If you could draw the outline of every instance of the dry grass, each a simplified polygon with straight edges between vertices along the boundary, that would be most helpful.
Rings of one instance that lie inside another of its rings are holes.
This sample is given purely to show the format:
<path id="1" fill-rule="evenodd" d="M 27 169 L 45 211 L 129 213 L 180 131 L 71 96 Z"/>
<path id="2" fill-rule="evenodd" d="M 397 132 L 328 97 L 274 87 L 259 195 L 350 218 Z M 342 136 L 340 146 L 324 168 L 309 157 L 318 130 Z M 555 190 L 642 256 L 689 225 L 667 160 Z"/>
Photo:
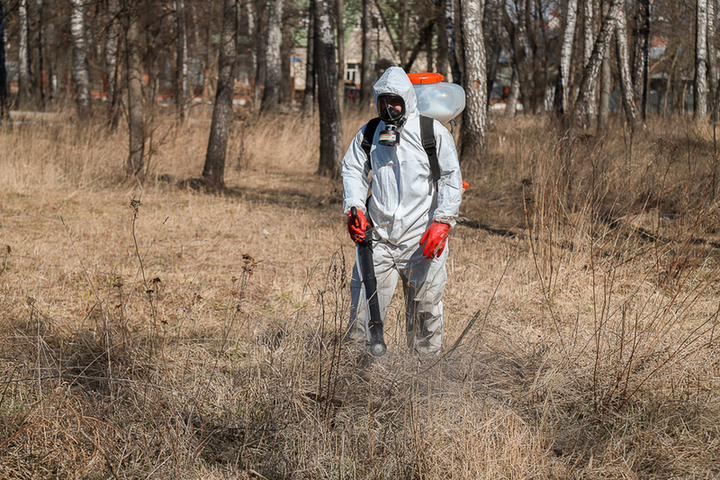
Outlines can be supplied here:
<path id="1" fill-rule="evenodd" d="M 317 122 L 289 115 L 270 120 L 242 119 L 231 139 L 225 193 L 213 196 L 176 188 L 174 181 L 200 173 L 210 124 L 197 120 L 180 127 L 160 116 L 154 120 L 147 186 L 120 182 L 126 144 L 124 133 L 109 134 L 100 126 L 75 127 L 62 122 L 26 124 L 0 130 L 1 225 L 0 280 L 0 477 L 7 478 L 487 478 L 716 478 L 720 473 L 718 310 L 718 157 L 712 129 L 678 121 L 652 123 L 634 137 L 617 125 L 606 136 L 569 139 L 534 118 L 495 124 L 485 165 L 469 179 L 460 225 L 452 232 L 446 303 L 446 355 L 441 362 L 421 361 L 404 353 L 401 299 L 396 299 L 388 323 L 389 355 L 373 362 L 338 341 L 349 312 L 348 276 L 354 253 L 345 232 L 339 184 L 314 176 L 318 146 Z M 364 119 L 356 114 L 344 126 L 348 143 Z M 457 349 L 450 350 L 468 327 Z"/>

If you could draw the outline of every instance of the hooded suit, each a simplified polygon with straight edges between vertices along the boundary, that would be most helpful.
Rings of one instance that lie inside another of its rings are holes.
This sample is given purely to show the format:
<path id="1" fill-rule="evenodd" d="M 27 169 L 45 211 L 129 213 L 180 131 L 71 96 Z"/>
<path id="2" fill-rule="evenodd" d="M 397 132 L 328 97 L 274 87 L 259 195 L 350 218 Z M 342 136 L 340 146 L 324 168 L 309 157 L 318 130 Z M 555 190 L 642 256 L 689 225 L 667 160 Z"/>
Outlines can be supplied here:
<path id="1" fill-rule="evenodd" d="M 449 250 L 447 244 L 438 258 L 426 259 L 419 243 L 424 233 L 434 221 L 454 226 L 459 210 L 462 194 L 462 180 L 453 137 L 439 121 L 433 121 L 440 176 L 436 186 L 433 178 L 428 157 L 422 145 L 420 121 L 414 87 L 405 72 L 400 67 L 390 67 L 373 87 L 376 106 L 379 96 L 391 94 L 402 97 L 405 115 L 398 129 L 399 140 L 396 146 L 379 145 L 379 135 L 387 126 L 381 121 L 374 134 L 369 159 L 362 147 L 362 141 L 367 125 L 363 126 L 353 140 L 342 161 L 343 195 L 343 208 L 346 215 L 353 206 L 363 211 L 375 227 L 369 232 L 373 243 L 373 256 L 381 314 L 385 320 L 398 279 L 402 279 L 405 301 L 406 328 L 408 348 L 419 353 L 438 353 L 441 347 L 444 321 L 442 299 L 446 278 L 446 261 Z M 359 270 L 356 263 L 351 283 L 352 303 L 348 337 L 360 341 L 367 339 L 368 314 Z"/>

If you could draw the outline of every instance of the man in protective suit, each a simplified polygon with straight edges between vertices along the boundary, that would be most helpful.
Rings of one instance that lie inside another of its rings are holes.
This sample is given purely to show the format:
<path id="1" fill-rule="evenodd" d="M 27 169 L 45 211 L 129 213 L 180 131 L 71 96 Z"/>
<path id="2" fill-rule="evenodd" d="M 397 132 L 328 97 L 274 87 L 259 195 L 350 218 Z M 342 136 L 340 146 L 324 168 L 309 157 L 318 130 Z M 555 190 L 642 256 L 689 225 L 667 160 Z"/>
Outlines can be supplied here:
<path id="1" fill-rule="evenodd" d="M 435 119 L 433 124 L 440 174 L 439 181 L 434 182 L 429 159 L 421 139 L 420 119 L 414 87 L 406 73 L 400 67 L 390 67 L 374 85 L 374 99 L 381 120 L 372 139 L 369 157 L 361 146 L 367 124 L 358 132 L 343 159 L 342 166 L 344 211 L 348 216 L 348 227 L 351 238 L 358 244 L 369 234 L 373 245 L 373 259 L 381 317 L 385 320 L 399 277 L 402 281 L 405 303 L 407 343 L 410 351 L 422 354 L 439 354 L 442 344 L 444 320 L 442 297 L 446 281 L 447 236 L 458 215 L 463 188 L 458 158 L 453 138 L 448 130 Z M 368 341 L 369 312 L 357 261 L 352 274 L 350 323 L 347 337 L 358 342 Z M 352 206 L 357 208 L 357 220 L 351 217 Z M 368 231 L 368 220 L 374 226 Z"/>

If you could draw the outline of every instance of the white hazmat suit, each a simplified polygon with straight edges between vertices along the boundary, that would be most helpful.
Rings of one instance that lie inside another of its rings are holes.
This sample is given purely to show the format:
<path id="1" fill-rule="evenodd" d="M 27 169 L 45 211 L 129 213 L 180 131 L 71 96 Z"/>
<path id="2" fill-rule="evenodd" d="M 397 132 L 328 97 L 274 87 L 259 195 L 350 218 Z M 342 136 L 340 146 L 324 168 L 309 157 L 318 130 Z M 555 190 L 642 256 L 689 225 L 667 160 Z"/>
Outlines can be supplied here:
<path id="1" fill-rule="evenodd" d="M 346 216 L 353 206 L 364 212 L 375 227 L 370 231 L 373 247 L 373 258 L 381 316 L 385 320 L 399 278 L 402 279 L 405 302 L 407 343 L 410 351 L 425 354 L 438 354 L 441 348 L 444 322 L 442 297 L 446 281 L 446 262 L 449 250 L 447 244 L 438 257 L 427 259 L 419 242 L 433 221 L 454 226 L 460 207 L 463 186 L 454 140 L 449 131 L 439 121 L 433 121 L 440 178 L 435 186 L 428 157 L 422 145 L 420 123 L 414 87 L 405 72 L 399 67 L 390 67 L 374 86 L 375 105 L 380 94 L 395 94 L 402 98 L 405 105 L 405 121 L 399 128 L 399 140 L 396 146 L 379 145 L 379 134 L 387 127 L 381 120 L 374 134 L 369 159 L 361 145 L 366 125 L 357 133 L 342 161 L 343 195 L 343 208 Z M 348 338 L 358 341 L 367 341 L 369 312 L 358 266 L 356 261 L 351 282 L 351 308 Z M 371 195 L 365 206 L 369 190 Z"/>

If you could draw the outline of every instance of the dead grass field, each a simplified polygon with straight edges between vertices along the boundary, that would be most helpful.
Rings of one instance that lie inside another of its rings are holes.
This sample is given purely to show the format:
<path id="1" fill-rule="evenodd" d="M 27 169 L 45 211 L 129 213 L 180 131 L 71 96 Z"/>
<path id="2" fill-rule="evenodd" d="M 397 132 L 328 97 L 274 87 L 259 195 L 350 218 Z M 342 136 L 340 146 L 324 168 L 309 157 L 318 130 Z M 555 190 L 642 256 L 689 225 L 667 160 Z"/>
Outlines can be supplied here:
<path id="1" fill-rule="evenodd" d="M 239 122 L 230 143 L 225 193 L 213 196 L 175 187 L 177 181 L 201 173 L 209 123 L 195 120 L 179 128 L 161 117 L 153 120 L 147 184 L 124 183 L 121 176 L 127 146 L 125 133 L 109 134 L 100 125 L 78 127 L 59 121 L 23 124 L 0 129 L 0 478 L 530 479 L 715 478 L 720 477 L 720 345 L 717 332 L 720 303 L 718 151 L 711 126 L 696 126 L 681 119 L 653 122 L 633 137 L 619 125 L 604 136 L 588 135 L 569 140 L 538 118 L 495 123 L 483 167 L 465 177 L 471 185 L 464 197 L 461 223 L 450 233 L 444 357 L 437 363 L 422 362 L 405 353 L 400 290 L 387 324 L 388 355 L 371 362 L 338 341 L 349 314 L 349 274 L 355 256 L 341 215 L 341 184 L 315 176 L 318 144 L 316 121 L 281 115 L 278 119 Z M 354 115 L 345 122 L 346 143 L 364 119 Z"/>

